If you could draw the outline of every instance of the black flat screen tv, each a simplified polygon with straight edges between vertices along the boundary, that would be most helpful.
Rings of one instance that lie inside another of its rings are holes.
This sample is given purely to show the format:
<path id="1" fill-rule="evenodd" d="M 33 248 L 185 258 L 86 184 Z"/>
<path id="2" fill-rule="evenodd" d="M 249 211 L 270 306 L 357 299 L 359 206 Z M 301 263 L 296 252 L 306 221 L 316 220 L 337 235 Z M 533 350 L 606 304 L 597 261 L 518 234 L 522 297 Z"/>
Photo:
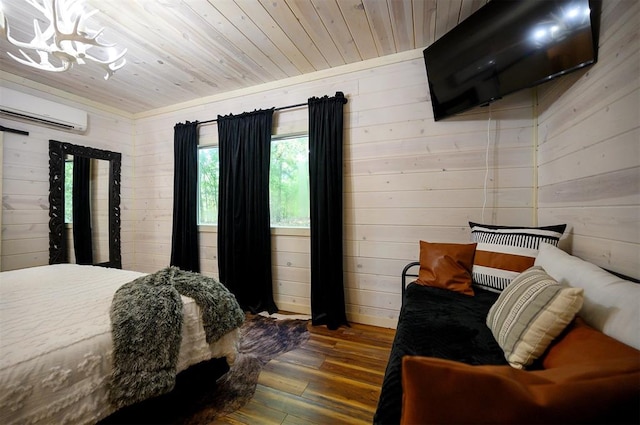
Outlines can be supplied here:
<path id="1" fill-rule="evenodd" d="M 597 51 L 600 5 L 597 1 L 581 0 L 492 0 L 485 5 L 423 51 L 434 117 L 437 121 L 480 105 L 485 105 L 519 90 L 532 87 L 557 77 L 595 63 L 597 59 Z"/>

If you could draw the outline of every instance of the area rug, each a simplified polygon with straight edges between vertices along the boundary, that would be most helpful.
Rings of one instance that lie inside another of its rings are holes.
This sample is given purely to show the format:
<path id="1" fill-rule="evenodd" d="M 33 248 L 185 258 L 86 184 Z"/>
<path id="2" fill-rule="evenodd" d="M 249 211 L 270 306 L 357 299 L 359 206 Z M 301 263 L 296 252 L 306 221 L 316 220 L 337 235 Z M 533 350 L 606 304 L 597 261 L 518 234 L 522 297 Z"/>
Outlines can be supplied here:
<path id="1" fill-rule="evenodd" d="M 171 393 L 125 408 L 105 419 L 101 424 L 200 424 L 207 423 L 241 408 L 252 398 L 255 392 L 260 371 L 271 359 L 303 345 L 309 338 L 306 320 L 279 319 L 250 315 L 241 328 L 239 353 L 233 365 L 229 368 L 223 359 L 216 359 L 193 366 L 178 375 L 175 388 Z"/>

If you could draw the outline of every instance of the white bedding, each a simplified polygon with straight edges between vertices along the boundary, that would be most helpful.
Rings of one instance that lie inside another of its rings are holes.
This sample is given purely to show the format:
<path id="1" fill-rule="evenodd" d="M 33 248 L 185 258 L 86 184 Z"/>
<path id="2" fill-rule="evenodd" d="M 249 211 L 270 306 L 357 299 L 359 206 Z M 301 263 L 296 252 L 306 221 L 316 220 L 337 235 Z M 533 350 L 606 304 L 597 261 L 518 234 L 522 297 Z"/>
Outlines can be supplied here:
<path id="1" fill-rule="evenodd" d="M 111 358 L 113 349 L 109 313 L 113 293 L 123 284 L 143 275 L 137 272 L 91 266 L 81 266 L 73 264 L 59 264 L 0 273 L 0 423 L 6 425 L 12 424 L 93 423 L 113 413 L 114 409 L 109 403 L 107 386 L 112 368 Z M 183 296 L 184 315 L 178 371 L 210 358 L 227 357 L 228 362 L 233 362 L 238 348 L 239 332 L 236 328 L 212 345 L 206 343 L 200 312 L 194 300 Z"/>

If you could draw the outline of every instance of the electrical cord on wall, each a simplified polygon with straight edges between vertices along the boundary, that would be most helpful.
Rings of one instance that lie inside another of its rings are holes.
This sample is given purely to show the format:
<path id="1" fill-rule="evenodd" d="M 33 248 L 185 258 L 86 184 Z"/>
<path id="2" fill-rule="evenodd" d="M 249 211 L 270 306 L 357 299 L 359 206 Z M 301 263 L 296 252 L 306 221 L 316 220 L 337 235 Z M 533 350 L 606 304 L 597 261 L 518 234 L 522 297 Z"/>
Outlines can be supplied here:
<path id="1" fill-rule="evenodd" d="M 487 188 L 488 184 L 489 164 L 489 153 L 491 140 L 490 133 L 491 117 L 492 119 L 491 112 L 491 106 L 490 102 L 488 106 L 489 108 L 489 115 L 487 125 L 487 142 L 485 156 L 485 173 L 483 189 L 483 195 L 484 199 L 483 200 L 482 213 L 481 215 L 482 219 L 482 223 L 485 223 L 484 218 L 484 214 L 487 201 Z"/>

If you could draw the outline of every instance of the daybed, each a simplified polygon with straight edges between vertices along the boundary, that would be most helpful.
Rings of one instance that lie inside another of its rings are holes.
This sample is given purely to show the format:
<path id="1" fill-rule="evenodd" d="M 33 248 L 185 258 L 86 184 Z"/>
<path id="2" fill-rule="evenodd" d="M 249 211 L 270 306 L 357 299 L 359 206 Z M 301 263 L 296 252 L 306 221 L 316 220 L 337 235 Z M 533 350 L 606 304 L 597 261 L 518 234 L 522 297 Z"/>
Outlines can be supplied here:
<path id="1" fill-rule="evenodd" d="M 487 272 L 485 259 L 496 246 L 495 239 L 489 245 L 478 235 L 472 235 L 477 244 L 430 244 L 421 240 L 420 262 L 411 262 L 402 272 L 403 302 L 374 420 L 375 424 L 481 423 L 639 423 L 640 413 L 640 285 L 613 275 L 556 247 L 557 241 L 538 241 L 530 252 L 530 261 L 500 289 L 488 290 L 481 274 Z M 472 279 L 471 290 L 461 284 L 460 265 L 466 263 Z M 505 226 L 486 226 L 483 232 L 505 232 Z M 477 247 L 474 257 L 469 261 L 469 251 Z M 479 225 L 471 222 L 472 230 L 479 230 Z M 406 286 L 406 281 L 417 279 Z"/>
<path id="2" fill-rule="evenodd" d="M 112 300 L 120 288 L 131 288 L 134 280 L 158 276 L 161 271 L 150 275 L 136 272 L 101 267 L 70 264 L 58 264 L 0 273 L 0 424 L 96 423 L 141 394 L 130 394 L 114 403 L 112 371 L 119 367 L 121 378 L 129 379 L 125 365 L 114 365 L 114 358 L 118 357 L 111 328 Z M 168 331 L 177 333 L 176 353 L 163 359 L 176 360 L 175 368 L 167 367 L 162 373 L 176 373 L 204 360 L 226 357 L 228 362 L 233 362 L 237 352 L 239 339 L 239 327 L 244 319 L 244 314 L 231 294 L 221 294 L 227 289 L 219 289 L 224 310 L 221 314 L 233 316 L 229 329 L 218 329 L 224 335 L 212 342 L 203 328 L 203 311 L 193 298 L 173 293 L 173 305 L 164 299 L 150 308 L 152 321 L 164 306 L 174 305 L 175 329 Z M 134 367 L 150 376 L 158 377 L 157 372 L 146 368 L 160 357 L 155 352 L 152 360 L 141 360 L 142 364 Z M 138 340 L 138 344 L 131 344 L 129 353 L 144 352 L 146 342 Z M 138 319 L 134 316 L 140 313 L 132 309 L 130 317 L 125 319 L 129 326 Z M 168 341 L 154 341 L 159 346 L 169 346 Z M 165 386 L 170 382 L 171 376 L 163 376 Z M 200 275 L 195 274 L 193 281 L 204 281 Z M 169 325 L 157 319 L 154 325 Z M 166 268 L 165 273 L 173 273 L 172 268 Z M 134 379 L 126 384 L 140 383 Z M 123 389 L 138 388 L 121 385 Z"/>

